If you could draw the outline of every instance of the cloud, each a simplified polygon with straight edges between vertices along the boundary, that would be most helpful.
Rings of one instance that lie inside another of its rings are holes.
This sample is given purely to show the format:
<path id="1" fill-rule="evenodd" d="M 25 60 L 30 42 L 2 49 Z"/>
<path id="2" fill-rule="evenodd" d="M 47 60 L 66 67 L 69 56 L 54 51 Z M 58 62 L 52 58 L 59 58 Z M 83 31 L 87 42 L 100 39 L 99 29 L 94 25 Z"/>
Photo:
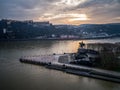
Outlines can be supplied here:
<path id="1" fill-rule="evenodd" d="M 119 4 L 117 0 L 111 0 L 113 1 L 109 0 L 110 1 L 112 2 L 107 2 L 109 1 L 107 0 L 105 4 L 105 2 L 98 3 L 93 6 L 95 7 L 90 6 L 87 8 L 85 8 L 90 10 L 86 12 L 89 12 L 87 14 L 91 17 L 94 19 L 92 20 L 101 21 L 100 23 L 102 22 L 106 22 L 104 23 L 109 22 L 116 22 L 116 21 L 112 19 L 119 16 L 120 16 L 120 11 L 119 13 L 120 6 L 120 2 Z"/>
<path id="2" fill-rule="evenodd" d="M 87 0 L 84 2 L 79 4 L 79 5 L 71 7 L 67 7 L 61 10 L 64 12 L 71 12 L 69 13 L 74 12 L 83 13 L 87 14 L 87 15 L 91 20 L 87 22 L 90 23 L 101 23 L 116 22 L 120 22 L 117 18 L 117 20 L 113 19 L 120 16 L 119 8 L 120 10 L 120 0 Z"/>
<path id="3" fill-rule="evenodd" d="M 88 23 L 99 23 L 116 22 L 120 22 L 120 18 L 119 20 L 120 14 L 119 10 L 120 8 L 120 0 L 0 0 L 0 18 L 5 18 L 18 19 L 22 20 L 26 19 L 41 20 L 49 20 L 54 23 L 71 23 L 75 24 Z M 83 22 L 82 19 L 79 15 L 81 15 L 81 14 L 87 15 L 85 16 L 89 19 L 86 19 L 84 18 Z M 69 16 L 73 14 L 77 14 L 77 17 Z M 64 20 L 69 20 L 68 19 L 72 21 L 66 21 Z"/>
<path id="4" fill-rule="evenodd" d="M 57 1 L 55 0 L 1 0 L 0 3 L 0 13 L 1 11 L 0 16 L 0 18 L 13 18 L 20 19 L 18 18 L 23 19 L 21 18 L 26 19 L 24 18 L 28 17 L 32 19 L 32 17 L 38 17 L 38 16 L 43 14 L 44 12 L 49 11 L 50 7 L 51 9 L 52 2 Z"/>

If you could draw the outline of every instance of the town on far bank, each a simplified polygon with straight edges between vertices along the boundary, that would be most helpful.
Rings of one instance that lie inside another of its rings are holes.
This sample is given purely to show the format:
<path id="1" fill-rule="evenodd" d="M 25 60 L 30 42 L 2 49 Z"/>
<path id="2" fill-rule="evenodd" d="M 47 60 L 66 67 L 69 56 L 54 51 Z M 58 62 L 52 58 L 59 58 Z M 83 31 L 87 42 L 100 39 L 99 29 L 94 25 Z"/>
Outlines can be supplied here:
<path id="1" fill-rule="evenodd" d="M 54 25 L 48 21 L 39 22 L 35 22 L 32 20 L 27 20 L 23 21 L 7 19 L 1 19 L 0 22 L 0 40 L 4 40 L 25 39 L 92 39 L 105 38 L 118 37 L 120 36 L 120 32 L 119 27 L 120 29 L 120 23 L 116 23 L 100 24 L 90 24 L 72 25 L 68 25 L 64 24 L 58 25 Z"/>

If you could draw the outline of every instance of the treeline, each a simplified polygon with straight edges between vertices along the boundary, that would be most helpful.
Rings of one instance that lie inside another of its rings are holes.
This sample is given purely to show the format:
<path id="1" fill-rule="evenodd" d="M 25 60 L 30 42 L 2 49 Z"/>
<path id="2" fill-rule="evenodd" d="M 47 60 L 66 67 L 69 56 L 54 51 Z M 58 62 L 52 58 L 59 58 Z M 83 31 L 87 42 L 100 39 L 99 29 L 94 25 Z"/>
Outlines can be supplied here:
<path id="1" fill-rule="evenodd" d="M 49 38 L 53 37 L 57 38 L 58 36 L 58 38 L 62 35 L 69 35 L 78 36 L 80 38 L 84 38 L 85 35 L 83 34 L 87 34 L 90 37 L 89 35 L 92 33 L 92 35 L 98 35 L 102 33 L 104 33 L 110 35 L 116 36 L 120 36 L 120 23 L 106 24 L 85 24 L 76 26 L 74 25 L 52 25 L 51 23 L 47 22 L 39 22 L 27 21 L 23 21 L 9 20 L 3 19 L 1 20 L 0 21 L 0 39 L 29 39 L 38 37 L 45 38 Z"/>
<path id="2" fill-rule="evenodd" d="M 87 48 L 96 50 L 100 52 L 101 61 L 102 62 L 98 64 L 100 64 L 99 68 L 107 69 L 115 71 L 119 71 L 120 73 L 120 42 L 116 43 L 91 43 L 87 44 Z"/>
<path id="3" fill-rule="evenodd" d="M 57 36 L 56 37 L 61 35 L 62 34 L 73 34 L 72 30 L 68 30 L 67 28 L 56 28 L 55 26 L 48 22 L 49 23 L 42 22 L 44 23 L 39 22 L 35 22 L 23 21 L 15 21 L 5 20 L 1 20 L 0 23 L 0 39 L 26 39 L 33 38 L 41 36 L 44 38 L 48 38 L 52 36 L 53 34 Z"/>
<path id="4" fill-rule="evenodd" d="M 78 33 L 80 29 L 81 30 L 85 32 L 92 33 L 90 32 L 99 33 L 97 34 L 102 33 L 106 33 L 110 35 L 111 34 L 116 34 L 120 33 L 120 23 L 112 23 L 108 24 L 84 24 L 79 26 L 79 28 Z"/>

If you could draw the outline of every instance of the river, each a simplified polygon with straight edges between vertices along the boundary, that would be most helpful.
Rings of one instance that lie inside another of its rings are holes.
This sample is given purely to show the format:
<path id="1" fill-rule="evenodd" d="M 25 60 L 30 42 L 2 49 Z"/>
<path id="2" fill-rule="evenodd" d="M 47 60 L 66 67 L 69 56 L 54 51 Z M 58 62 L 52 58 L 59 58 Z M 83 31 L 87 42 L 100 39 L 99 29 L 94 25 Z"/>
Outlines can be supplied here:
<path id="1" fill-rule="evenodd" d="M 67 53 L 76 52 L 78 47 L 79 47 L 79 42 L 82 40 L 37 40 L 35 41 L 1 41 L 0 44 L 0 90 L 120 90 L 120 84 L 112 82 L 95 79 L 86 77 L 69 74 L 65 73 L 61 71 L 47 69 L 41 66 L 34 65 L 21 63 L 19 62 L 19 58 L 22 56 L 39 55 L 43 55 L 57 53 Z M 86 40 L 83 40 L 86 43 L 97 43 L 95 42 L 106 43 L 104 42 L 111 43 L 120 42 L 120 38 L 115 38 L 113 39 Z"/>

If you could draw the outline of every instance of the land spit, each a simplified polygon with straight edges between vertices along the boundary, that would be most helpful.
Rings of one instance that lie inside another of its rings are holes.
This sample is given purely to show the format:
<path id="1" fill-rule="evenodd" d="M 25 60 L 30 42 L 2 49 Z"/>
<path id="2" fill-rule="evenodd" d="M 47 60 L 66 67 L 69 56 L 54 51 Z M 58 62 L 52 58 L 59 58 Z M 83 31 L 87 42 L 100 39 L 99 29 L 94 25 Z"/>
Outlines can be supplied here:
<path id="1" fill-rule="evenodd" d="M 67 73 L 69 73 L 77 75 L 90 77 L 98 79 L 110 81 L 120 83 L 120 73 L 112 71 L 100 69 L 95 68 L 91 67 L 84 66 L 72 64 L 69 64 L 71 63 L 69 62 L 73 60 L 72 55 L 74 54 L 55 54 L 51 55 L 47 55 L 31 56 L 25 56 L 20 58 L 20 62 L 28 63 L 33 64 L 45 66 L 46 68 L 58 70 L 63 71 Z"/>

